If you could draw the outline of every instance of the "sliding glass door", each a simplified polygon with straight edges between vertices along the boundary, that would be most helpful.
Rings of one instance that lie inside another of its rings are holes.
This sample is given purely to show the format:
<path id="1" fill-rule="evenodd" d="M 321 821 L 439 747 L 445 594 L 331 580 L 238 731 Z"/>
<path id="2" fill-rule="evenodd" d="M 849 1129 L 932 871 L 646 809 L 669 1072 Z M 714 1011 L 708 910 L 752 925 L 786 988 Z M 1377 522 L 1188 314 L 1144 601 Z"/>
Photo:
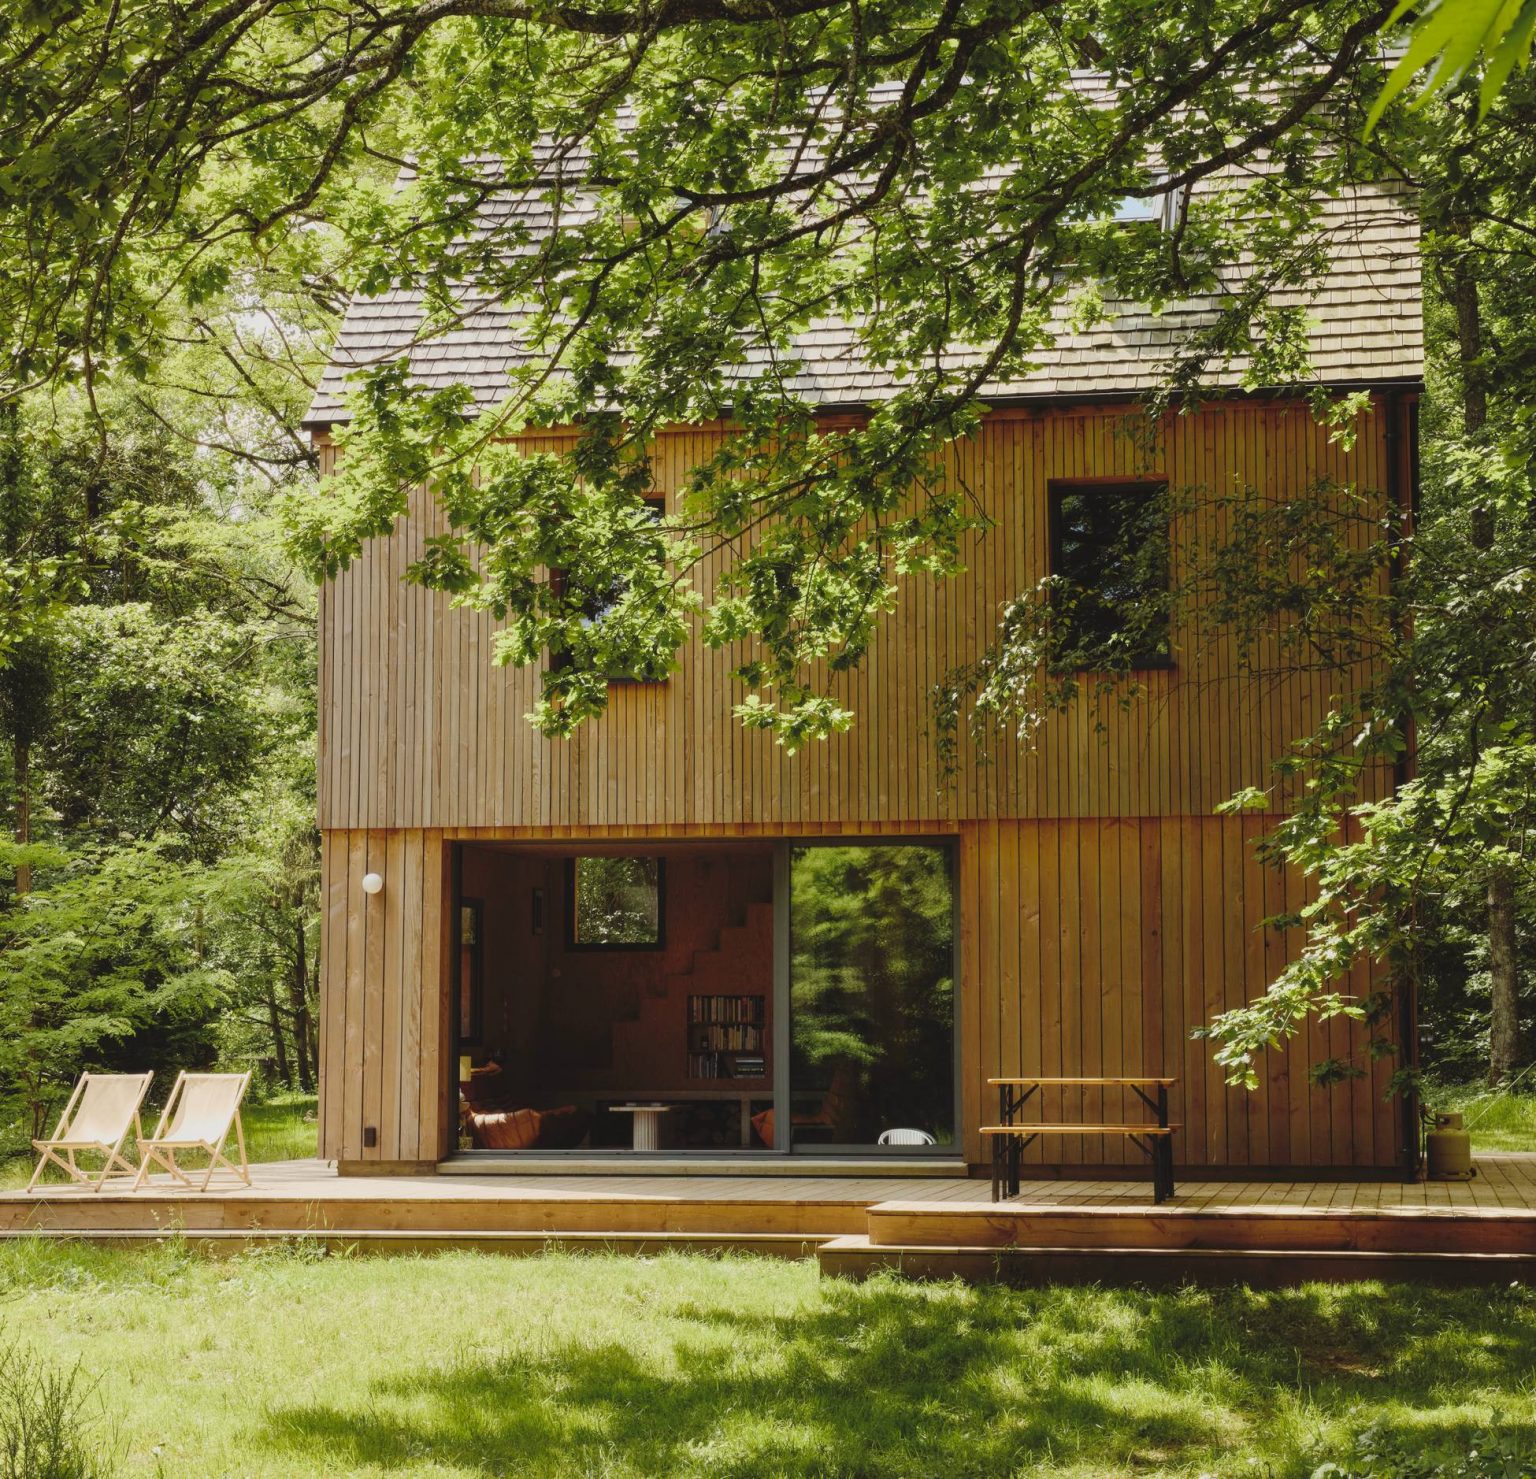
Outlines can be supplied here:
<path id="1" fill-rule="evenodd" d="M 904 844 L 791 846 L 789 853 L 788 907 L 790 1145 L 797 1150 L 862 1150 L 880 1146 L 909 1151 L 954 1146 L 956 1114 L 954 875 L 952 851 L 942 845 Z"/>

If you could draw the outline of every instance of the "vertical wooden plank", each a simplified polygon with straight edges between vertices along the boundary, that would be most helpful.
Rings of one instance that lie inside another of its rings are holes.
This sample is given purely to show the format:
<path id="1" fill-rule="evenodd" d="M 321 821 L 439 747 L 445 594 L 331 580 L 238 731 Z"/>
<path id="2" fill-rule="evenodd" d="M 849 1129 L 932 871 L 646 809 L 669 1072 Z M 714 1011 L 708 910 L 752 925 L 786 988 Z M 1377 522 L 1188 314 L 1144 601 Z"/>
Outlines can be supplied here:
<path id="1" fill-rule="evenodd" d="M 360 1158 L 362 1141 L 364 1061 L 364 1007 L 368 973 L 366 903 L 360 882 L 367 869 L 367 834 L 359 829 L 345 833 L 346 866 L 344 895 L 346 915 L 346 979 L 343 1036 L 343 1061 L 340 1086 L 343 1122 L 338 1152 L 339 1158 L 353 1160 Z"/>

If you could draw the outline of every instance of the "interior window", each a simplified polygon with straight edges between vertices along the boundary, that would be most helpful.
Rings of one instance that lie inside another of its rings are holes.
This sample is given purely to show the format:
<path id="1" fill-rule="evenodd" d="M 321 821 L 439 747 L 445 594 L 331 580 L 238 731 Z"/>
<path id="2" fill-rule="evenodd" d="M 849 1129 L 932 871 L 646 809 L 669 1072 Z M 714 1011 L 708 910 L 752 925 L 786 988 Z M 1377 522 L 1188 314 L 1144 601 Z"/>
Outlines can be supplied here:
<path id="1" fill-rule="evenodd" d="M 1170 559 L 1166 487 L 1163 483 L 1128 482 L 1103 484 L 1052 483 L 1050 490 L 1051 573 L 1059 582 L 1051 597 L 1064 625 L 1058 649 L 1059 666 L 1068 668 L 1129 667 L 1136 668 L 1167 666 L 1171 660 L 1168 603 Z"/>
<path id="2" fill-rule="evenodd" d="M 659 948 L 664 944 L 662 898 L 663 862 L 657 857 L 613 856 L 584 856 L 571 859 L 567 870 L 569 943 L 572 948 L 625 949 Z"/>

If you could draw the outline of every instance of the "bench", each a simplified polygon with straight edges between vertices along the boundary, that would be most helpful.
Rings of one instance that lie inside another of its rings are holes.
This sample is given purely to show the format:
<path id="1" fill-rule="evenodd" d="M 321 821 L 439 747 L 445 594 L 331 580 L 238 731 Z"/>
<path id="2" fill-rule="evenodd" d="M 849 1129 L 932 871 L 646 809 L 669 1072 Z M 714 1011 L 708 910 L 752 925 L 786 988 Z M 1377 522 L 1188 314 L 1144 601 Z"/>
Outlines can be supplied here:
<path id="1" fill-rule="evenodd" d="M 999 1092 L 999 1123 L 981 1127 L 981 1134 L 991 1140 L 992 1201 L 1019 1194 L 1021 1151 L 1040 1136 L 1089 1135 L 1125 1137 L 1147 1156 L 1151 1167 L 1154 1204 L 1160 1204 L 1174 1195 L 1172 1136 L 1179 1126 L 1168 1121 L 1168 1091 L 1178 1080 L 1170 1077 L 991 1077 L 987 1082 Z M 1040 1089 L 1056 1087 L 1129 1089 L 1157 1116 L 1153 1121 L 1102 1123 L 1057 1123 L 1029 1122 L 1017 1118 L 1021 1109 Z"/>

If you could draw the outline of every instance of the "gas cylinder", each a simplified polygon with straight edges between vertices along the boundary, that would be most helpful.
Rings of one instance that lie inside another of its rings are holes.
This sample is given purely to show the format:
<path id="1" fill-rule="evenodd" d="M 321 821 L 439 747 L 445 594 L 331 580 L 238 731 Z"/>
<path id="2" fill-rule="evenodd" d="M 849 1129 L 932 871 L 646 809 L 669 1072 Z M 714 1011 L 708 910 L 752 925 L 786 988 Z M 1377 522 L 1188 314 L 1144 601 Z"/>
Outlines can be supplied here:
<path id="1" fill-rule="evenodd" d="M 1426 1174 L 1429 1179 L 1444 1180 L 1466 1180 L 1476 1176 L 1476 1171 L 1472 1164 L 1470 1136 L 1465 1128 L 1462 1114 L 1453 1112 L 1431 1112 L 1425 1138 Z"/>

